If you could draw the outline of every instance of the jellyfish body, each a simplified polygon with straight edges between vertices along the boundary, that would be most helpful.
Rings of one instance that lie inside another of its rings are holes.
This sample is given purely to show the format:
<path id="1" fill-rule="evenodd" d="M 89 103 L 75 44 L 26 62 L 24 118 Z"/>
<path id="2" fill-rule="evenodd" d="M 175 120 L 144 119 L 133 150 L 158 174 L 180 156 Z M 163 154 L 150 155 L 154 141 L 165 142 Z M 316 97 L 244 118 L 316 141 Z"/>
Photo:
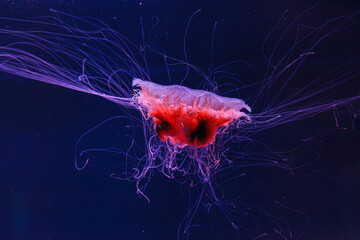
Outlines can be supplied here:
<path id="1" fill-rule="evenodd" d="M 207 91 L 191 89 L 183 86 L 175 85 L 164 86 L 148 81 L 144 81 L 140 79 L 133 79 L 133 87 L 139 86 L 141 89 L 135 97 L 139 104 L 145 108 L 148 113 L 148 117 L 153 119 L 155 125 L 155 129 L 159 137 L 163 141 L 169 139 L 171 143 L 179 147 L 192 146 L 197 148 L 205 146 L 214 142 L 215 140 L 217 129 L 222 126 L 226 126 L 231 122 L 237 119 L 243 119 L 250 120 L 249 116 L 240 110 L 245 109 L 251 113 L 251 108 L 241 99 L 223 97 Z"/>

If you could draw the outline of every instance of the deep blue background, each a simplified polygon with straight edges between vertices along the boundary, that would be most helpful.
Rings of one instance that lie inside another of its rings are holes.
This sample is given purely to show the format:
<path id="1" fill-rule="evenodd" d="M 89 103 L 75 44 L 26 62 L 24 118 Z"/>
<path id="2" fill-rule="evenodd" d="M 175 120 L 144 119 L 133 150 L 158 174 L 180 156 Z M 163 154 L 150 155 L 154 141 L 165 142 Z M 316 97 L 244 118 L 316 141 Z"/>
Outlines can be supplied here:
<path id="1" fill-rule="evenodd" d="M 151 200 L 150 204 L 137 196 L 134 183 L 114 180 L 102 169 L 91 167 L 79 172 L 74 168 L 74 146 L 80 135 L 103 120 L 121 113 L 117 106 L 100 98 L 6 74 L 0 72 L 0 239 L 151 239 L 161 240 L 176 239 L 178 225 L 187 211 L 188 201 L 178 184 L 157 173 L 146 191 Z M 313 5 L 317 1 L 267 1 L 143 1 L 141 6 L 138 1 L 8 1 L 0 0 L 0 16 L 20 18 L 49 15 L 48 8 L 71 12 L 75 15 L 99 18 L 134 42 L 141 44 L 139 17 L 143 18 L 145 28 L 151 27 L 151 16 L 157 16 L 160 20 L 158 47 L 176 57 L 182 58 L 182 42 L 186 24 L 192 13 L 201 8 L 201 12 L 194 21 L 189 34 L 189 56 L 192 62 L 206 70 L 209 63 L 209 53 L 213 22 L 218 22 L 215 44 L 214 66 L 236 59 L 243 59 L 251 63 L 261 77 L 265 67 L 265 63 L 260 51 L 262 42 L 285 10 L 289 8 L 288 19 L 294 18 L 305 9 Z M 305 213 L 309 220 L 309 227 L 301 239 L 360 239 L 360 211 L 359 203 L 360 171 L 360 125 L 357 119 L 354 130 L 331 132 L 321 138 L 323 155 L 312 169 L 319 169 L 329 176 L 343 180 L 342 184 L 318 173 L 310 176 L 292 175 L 278 169 L 263 169 L 257 173 L 257 178 L 266 183 L 252 201 L 268 207 L 267 201 L 281 200 L 284 204 Z M 316 117 L 270 130 L 264 136 L 274 147 L 284 150 L 301 139 L 335 127 L 334 119 L 331 114 L 325 113 Z M 315 62 L 305 70 L 324 72 L 354 56 L 359 56 L 359 27 L 352 28 L 326 40 L 318 50 L 326 60 L 329 53 L 329 61 Z M 317 24 L 325 20 L 360 9 L 360 5 L 355 1 L 328 1 L 309 14 L 309 23 Z M 222 233 L 212 232 L 206 227 L 194 230 L 191 239 L 236 239 L 234 232 Z M 299 234 L 304 226 L 303 222 L 291 219 L 291 213 L 288 217 L 295 234 Z M 226 225 L 225 220 L 221 214 L 210 214 L 211 224 Z M 209 215 L 200 210 L 195 223 L 209 222 Z M 157 68 L 157 76 L 167 77 L 163 65 L 154 63 L 152 67 Z M 341 126 L 351 128 L 351 118 L 345 116 L 340 122 Z M 251 239 L 249 234 L 240 232 L 241 239 Z M 251 73 L 244 73 L 243 78 L 251 77 Z"/>

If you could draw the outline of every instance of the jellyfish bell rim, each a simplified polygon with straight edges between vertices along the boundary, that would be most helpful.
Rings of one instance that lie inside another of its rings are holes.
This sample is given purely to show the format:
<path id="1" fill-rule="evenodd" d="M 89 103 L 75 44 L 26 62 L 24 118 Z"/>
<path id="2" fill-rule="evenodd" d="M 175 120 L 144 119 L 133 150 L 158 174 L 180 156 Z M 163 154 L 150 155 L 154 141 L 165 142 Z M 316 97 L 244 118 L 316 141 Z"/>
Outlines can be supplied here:
<path id="1" fill-rule="evenodd" d="M 205 95 L 205 97 L 209 98 L 210 97 L 214 98 L 220 102 L 228 103 L 232 108 L 237 110 L 239 111 L 243 109 L 246 109 L 250 114 L 252 110 L 250 106 L 246 104 L 244 100 L 237 98 L 233 98 L 221 96 L 209 91 L 189 88 L 189 87 L 178 85 L 162 85 L 155 83 L 151 81 L 144 80 L 137 78 L 133 78 L 132 83 L 133 88 L 136 87 L 140 87 L 142 91 L 144 91 L 144 87 L 156 89 L 154 88 L 162 88 L 169 91 L 177 90 L 182 89 L 186 95 L 187 94 L 194 96 L 199 96 L 201 97 Z"/>

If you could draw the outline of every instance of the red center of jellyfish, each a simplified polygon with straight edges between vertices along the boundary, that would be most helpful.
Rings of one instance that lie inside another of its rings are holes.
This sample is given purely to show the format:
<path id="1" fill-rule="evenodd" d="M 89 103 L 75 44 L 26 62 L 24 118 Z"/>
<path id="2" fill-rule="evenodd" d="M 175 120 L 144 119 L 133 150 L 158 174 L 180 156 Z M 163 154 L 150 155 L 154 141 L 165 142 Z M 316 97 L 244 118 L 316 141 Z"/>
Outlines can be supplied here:
<path id="1" fill-rule="evenodd" d="M 216 116 L 205 109 L 199 109 L 195 110 L 184 106 L 171 107 L 159 106 L 158 107 L 149 112 L 149 116 L 153 118 L 155 125 L 156 132 L 161 140 L 166 141 L 169 137 L 172 142 L 179 146 L 187 145 L 197 147 L 203 147 L 215 140 L 217 130 L 219 126 L 225 126 L 231 119 L 224 117 Z"/>

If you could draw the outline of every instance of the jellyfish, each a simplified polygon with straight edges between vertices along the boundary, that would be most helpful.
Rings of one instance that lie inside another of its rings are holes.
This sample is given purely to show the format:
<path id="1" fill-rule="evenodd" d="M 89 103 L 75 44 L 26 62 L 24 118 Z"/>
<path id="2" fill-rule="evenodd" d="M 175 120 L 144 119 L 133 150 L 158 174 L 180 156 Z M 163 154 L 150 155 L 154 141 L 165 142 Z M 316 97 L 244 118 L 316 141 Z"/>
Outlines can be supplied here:
<path id="1" fill-rule="evenodd" d="M 112 152 L 121 155 L 125 162 L 120 170 L 109 174 L 113 179 L 135 180 L 137 194 L 150 202 L 146 189 L 157 170 L 167 177 L 186 185 L 197 193 L 188 212 L 180 223 L 178 238 L 189 239 L 194 217 L 201 206 L 209 211 L 217 206 L 233 230 L 255 231 L 260 228 L 260 219 L 267 218 L 271 225 L 272 233 L 285 239 L 293 238 L 293 233 L 285 220 L 268 212 L 262 208 L 247 202 L 247 198 L 259 190 L 258 184 L 252 184 L 240 194 L 227 185 L 243 180 L 247 169 L 262 166 L 279 168 L 291 172 L 307 165 L 317 158 L 304 163 L 296 163 L 286 156 L 286 152 L 274 151 L 256 136 L 263 132 L 288 123 L 305 119 L 326 111 L 333 111 L 344 106 L 357 117 L 360 95 L 358 91 L 339 92 L 338 89 L 351 88 L 358 81 L 359 67 L 356 59 L 312 80 L 300 87 L 294 82 L 295 76 L 308 59 L 316 55 L 316 47 L 327 37 L 355 25 L 359 12 L 353 12 L 324 22 L 318 26 L 302 26 L 308 31 L 302 36 L 299 29 L 295 39 L 286 39 L 289 29 L 300 26 L 298 19 L 311 9 L 304 11 L 285 28 L 269 54 L 265 48 L 279 22 L 264 42 L 263 51 L 267 64 L 264 78 L 245 83 L 231 73 L 229 68 L 244 64 L 253 72 L 252 67 L 245 61 L 232 61 L 219 66 L 206 73 L 199 67 L 189 62 L 185 45 L 188 27 L 184 39 L 184 58 L 176 58 L 164 53 L 150 43 L 139 46 L 111 28 L 100 20 L 78 17 L 51 9 L 52 16 L 32 19 L 17 19 L 1 18 L 2 21 L 20 25 L 20 29 L 0 28 L 0 34 L 3 40 L 0 47 L 0 71 L 101 97 L 120 106 L 124 114 L 103 121 L 80 137 L 75 147 L 75 167 L 80 171 L 93 161 L 88 155 L 95 152 Z M 89 148 L 84 150 L 79 146 L 93 131 L 114 120 L 125 121 L 124 127 L 135 128 L 141 127 L 144 146 L 140 146 L 134 129 L 130 143 L 125 149 L 113 148 Z M 148 53 L 161 57 L 168 72 L 168 83 L 152 78 L 152 69 L 147 59 Z M 182 65 L 185 75 L 175 83 L 170 68 Z M 291 42 L 291 46 L 281 53 L 279 46 L 283 41 Z M 257 235 L 257 239 L 271 234 L 267 230 Z M 297 151 L 311 138 L 290 151 Z M 188 26 L 199 11 L 190 16 Z M 189 87 L 191 81 L 196 82 L 195 87 Z M 190 80 L 194 73 L 198 80 Z M 233 80 L 227 84 L 225 78 Z M 279 203 L 284 209 L 291 209 Z M 135 108 L 139 113 L 132 113 Z M 285 13 L 279 21 L 285 18 Z"/>

